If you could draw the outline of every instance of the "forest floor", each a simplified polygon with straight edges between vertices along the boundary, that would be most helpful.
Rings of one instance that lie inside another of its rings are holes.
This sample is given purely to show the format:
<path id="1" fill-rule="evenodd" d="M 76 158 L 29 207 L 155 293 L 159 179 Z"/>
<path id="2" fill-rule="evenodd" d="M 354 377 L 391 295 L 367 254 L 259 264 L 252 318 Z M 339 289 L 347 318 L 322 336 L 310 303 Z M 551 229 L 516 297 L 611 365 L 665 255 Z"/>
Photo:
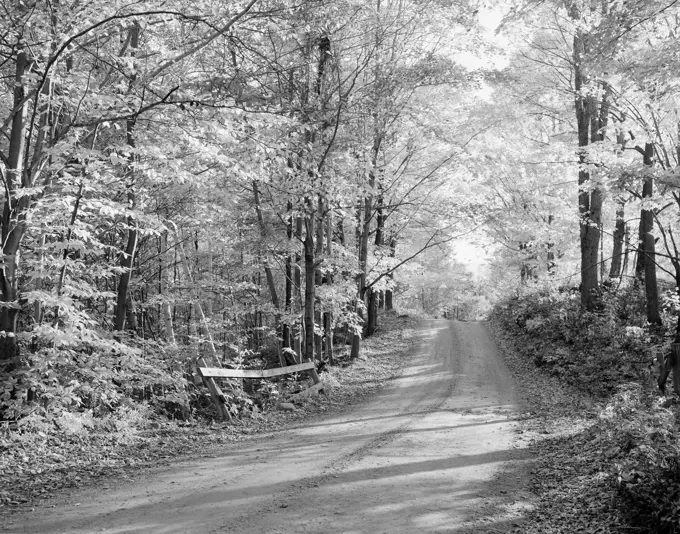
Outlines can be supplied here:
<path id="1" fill-rule="evenodd" d="M 333 532 L 524 532 L 523 519 L 533 506 L 533 494 L 528 491 L 532 462 L 519 421 L 523 418 L 513 380 L 484 324 L 434 320 L 417 327 L 414 320 L 392 318 L 393 323 L 369 347 L 367 358 L 343 370 L 354 374 L 353 381 L 327 374 L 330 396 L 296 413 L 262 417 L 250 431 L 236 432 L 234 423 L 211 429 L 192 428 L 195 440 L 182 459 L 176 455 L 182 447 L 176 429 L 165 429 L 167 446 L 161 437 L 164 427 L 149 430 L 146 461 L 139 458 L 140 438 L 130 441 L 131 465 L 99 470 L 107 458 L 90 459 L 92 475 L 69 477 L 71 470 L 78 471 L 77 459 L 65 457 L 60 472 L 44 466 L 54 476 L 45 478 L 42 471 L 11 482 L 35 489 L 8 497 L 19 504 L 5 506 L 2 527 L 9 532 Z M 54 480 L 57 473 L 83 487 L 68 490 Z M 53 484 L 42 494 L 33 481 L 41 477 Z M 289 428 L 279 431 L 280 421 L 287 421 Z M 363 388 L 353 390 L 349 383 L 363 384 Z M 108 455 L 120 458 L 121 449 Z"/>
<path id="2" fill-rule="evenodd" d="M 498 324 L 489 323 L 490 328 L 505 362 L 516 379 L 520 405 L 527 411 L 521 415 L 520 437 L 528 447 L 532 463 L 529 489 L 534 494 L 533 505 L 523 519 L 522 532 L 527 534 L 598 533 L 614 533 L 649 532 L 626 524 L 620 509 L 612 467 L 618 453 L 618 446 L 599 424 L 605 407 L 599 402 L 535 365 L 533 359 L 522 353 L 527 348 L 517 344 L 517 340 L 503 331 Z"/>

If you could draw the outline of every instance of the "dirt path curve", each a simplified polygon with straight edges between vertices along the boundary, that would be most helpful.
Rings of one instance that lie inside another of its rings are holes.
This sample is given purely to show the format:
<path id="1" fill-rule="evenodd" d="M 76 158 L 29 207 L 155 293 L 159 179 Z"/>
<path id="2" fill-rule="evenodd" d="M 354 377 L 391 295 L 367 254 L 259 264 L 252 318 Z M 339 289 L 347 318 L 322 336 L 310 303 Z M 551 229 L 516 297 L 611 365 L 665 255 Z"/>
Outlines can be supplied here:
<path id="1" fill-rule="evenodd" d="M 27 533 L 224 533 L 316 533 L 509 532 L 523 505 L 519 493 L 527 471 L 514 439 L 516 406 L 513 382 L 483 324 L 439 320 L 428 323 L 427 340 L 399 377 L 368 403 L 348 413 L 315 421 L 307 426 L 265 439 L 256 439 L 217 458 L 183 462 L 133 483 L 99 491 L 92 489 L 69 497 L 70 503 L 15 519 L 12 529 Z"/>

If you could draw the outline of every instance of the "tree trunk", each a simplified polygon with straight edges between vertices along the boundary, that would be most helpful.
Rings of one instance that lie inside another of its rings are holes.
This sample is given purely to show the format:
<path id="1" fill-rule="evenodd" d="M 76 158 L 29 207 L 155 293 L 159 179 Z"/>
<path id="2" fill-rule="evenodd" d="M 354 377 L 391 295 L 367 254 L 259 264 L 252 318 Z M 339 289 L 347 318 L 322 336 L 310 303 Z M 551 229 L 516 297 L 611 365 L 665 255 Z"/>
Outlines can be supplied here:
<path id="1" fill-rule="evenodd" d="M 316 258 L 318 258 L 323 254 L 324 246 L 324 200 L 321 194 L 318 197 L 318 219 L 316 222 Z M 315 335 L 315 353 L 320 363 L 323 359 L 323 344 L 324 336 L 320 333 Z M 320 300 L 316 296 L 315 313 L 315 324 L 321 325 L 323 321 L 322 317 Z M 315 265 L 315 284 L 317 287 L 322 285 L 324 281 L 318 260 Z"/>
<path id="2" fill-rule="evenodd" d="M 119 331 L 124 330 L 127 312 L 129 283 L 130 283 L 134 259 L 137 251 L 138 239 L 138 230 L 136 217 L 132 213 L 127 217 L 128 231 L 128 238 L 126 247 L 119 264 L 123 270 L 119 280 L 114 323 L 114 330 Z M 135 163 L 136 157 L 134 151 L 136 144 L 134 136 L 135 118 L 126 120 L 126 138 L 127 144 L 130 149 L 129 162 L 125 177 L 128 201 L 128 207 L 131 211 L 136 208 L 135 175 Z M 133 58 L 139 44 L 139 27 L 136 23 L 130 30 L 130 39 L 131 55 Z M 135 84 L 137 74 L 132 74 L 130 78 L 130 88 Z"/>
<path id="3" fill-rule="evenodd" d="M 174 333 L 172 315 L 172 310 L 167 289 L 167 279 L 169 275 L 167 266 L 172 264 L 172 261 L 168 259 L 169 253 L 167 231 L 161 235 L 160 241 L 159 262 L 159 292 L 163 298 L 161 314 L 162 314 L 165 338 L 168 342 L 173 344 L 176 342 Z"/>
<path id="4" fill-rule="evenodd" d="M 599 228 L 602 200 L 600 191 L 594 191 L 590 194 L 586 193 L 581 194 L 581 206 L 584 207 L 583 197 L 590 196 L 589 202 L 585 204 L 589 209 L 583 209 L 580 225 L 581 251 L 581 306 L 591 312 L 594 308 L 595 302 L 595 292 L 598 286 L 598 254 L 600 234 Z M 590 180 L 587 172 L 581 171 L 579 175 L 579 183 L 584 184 Z"/>
<path id="5" fill-rule="evenodd" d="M 643 209 L 641 215 L 643 235 L 644 276 L 648 322 L 653 325 L 662 325 L 662 322 L 659 311 L 659 303 L 656 273 L 655 246 L 653 231 L 654 219 L 654 214 L 652 209 Z M 653 177 L 651 171 L 645 178 L 643 186 L 643 201 L 647 198 L 651 198 L 653 194 Z M 653 166 L 654 147 L 653 143 L 646 143 L 644 151 L 644 164 L 649 167 Z"/>
<path id="6" fill-rule="evenodd" d="M 385 310 L 387 311 L 391 311 L 394 309 L 393 306 L 393 294 L 392 290 L 387 289 L 385 292 Z"/>
<path id="7" fill-rule="evenodd" d="M 26 136 L 26 118 L 28 102 L 24 102 L 25 94 L 24 77 L 30 69 L 30 63 L 27 54 L 24 50 L 19 50 L 16 60 L 13 99 L 13 108 L 16 110 L 12 118 L 6 174 L 5 195 L 2 217 L 2 247 L 3 261 L 0 267 L 0 286 L 2 302 L 6 304 L 13 303 L 17 297 L 17 281 L 18 253 L 25 229 L 25 220 L 29 197 L 25 196 L 17 199 L 15 192 L 19 185 L 27 186 L 28 177 L 23 171 L 23 166 Z M 0 362 L 5 363 L 5 371 L 11 370 L 19 353 L 16 337 L 16 325 L 18 310 L 15 306 L 3 306 L 0 310 Z"/>
<path id="8" fill-rule="evenodd" d="M 338 241 L 343 247 L 346 246 L 346 240 L 344 228 L 344 221 L 341 217 L 338 221 L 337 226 Z"/>
<path id="9" fill-rule="evenodd" d="M 302 300 L 301 293 L 302 275 L 301 266 L 302 258 L 300 253 L 296 252 L 295 257 L 294 274 L 295 310 L 298 314 L 294 328 L 294 347 L 297 358 L 297 363 L 303 362 L 302 355 L 302 341 L 304 334 L 304 325 L 300 320 L 300 313 L 302 310 Z M 303 222 L 301 217 L 297 217 L 296 222 L 295 236 L 299 242 L 302 237 L 302 228 Z"/>
<path id="10" fill-rule="evenodd" d="M 372 288 L 367 291 L 369 292 L 367 310 L 367 320 L 365 336 L 368 337 L 374 334 L 377 328 L 377 318 L 378 308 L 379 292 Z"/>
<path id="11" fill-rule="evenodd" d="M 363 200 L 360 198 L 357 204 L 356 213 L 355 237 L 357 245 L 359 260 L 359 268 L 361 269 L 362 234 L 362 224 Z M 355 331 L 352 334 L 350 358 L 355 359 L 359 357 L 360 349 L 361 334 Z M 361 276 L 360 274 L 356 276 L 357 290 L 357 296 L 354 305 L 355 311 L 361 320 L 363 320 L 363 315 L 362 306 L 359 305 L 359 301 L 361 297 Z"/>
<path id="12" fill-rule="evenodd" d="M 208 255 L 207 260 L 208 266 L 207 272 L 208 280 L 208 292 L 203 292 L 205 303 L 205 314 L 210 319 L 213 315 L 213 305 L 214 285 L 213 262 L 213 254 L 212 241 L 209 237 L 207 240 Z"/>
<path id="13" fill-rule="evenodd" d="M 635 270 L 634 272 L 635 284 L 644 283 L 645 271 L 645 262 L 644 247 L 645 237 L 644 239 L 646 223 L 643 210 L 641 213 L 638 229 L 638 238 L 635 259 Z M 643 196 L 644 198 L 644 191 Z"/>
<path id="14" fill-rule="evenodd" d="M 526 262 L 527 248 L 527 243 L 523 242 L 519 242 L 519 249 L 522 258 L 520 266 L 520 285 L 526 285 L 529 278 L 529 268 L 527 260 Z"/>
<path id="15" fill-rule="evenodd" d="M 304 319 L 305 334 L 304 341 L 304 359 L 314 362 L 315 336 L 315 262 L 314 221 L 314 214 L 310 213 L 305 220 L 306 233 L 304 243 L 305 273 L 305 286 Z"/>
<path id="16" fill-rule="evenodd" d="M 620 200 L 616 212 L 616 221 L 613 236 L 613 241 L 612 262 L 610 267 L 609 278 L 612 279 L 619 278 L 622 274 L 623 250 L 625 235 L 625 201 Z"/>
<path id="17" fill-rule="evenodd" d="M 370 233 L 370 228 L 373 217 L 373 196 L 369 193 L 364 200 L 363 219 L 360 232 L 359 247 L 359 274 L 357 278 L 357 293 L 359 302 L 363 304 L 364 302 L 366 290 L 366 277 L 368 253 L 368 244 Z M 369 172 L 369 180 L 368 184 L 371 190 L 376 186 L 376 172 L 378 156 L 382 142 L 382 136 L 376 131 L 371 154 L 371 169 Z M 354 358 L 358 357 L 360 348 L 360 334 L 355 334 L 353 338 L 351 357 Z M 363 314 L 359 314 L 363 323 Z"/>
<path id="18" fill-rule="evenodd" d="M 360 354 L 360 346 L 361 338 L 360 334 L 354 333 L 352 337 L 351 347 L 350 354 L 350 359 L 357 359 Z"/>
<path id="19" fill-rule="evenodd" d="M 581 268 L 581 306 L 591 312 L 595 306 L 595 291 L 598 285 L 598 262 L 602 204 L 603 198 L 599 188 L 590 188 L 589 183 L 591 178 L 588 170 L 583 169 L 579 170 L 579 197 Z M 600 140 L 602 130 L 606 125 L 608 109 L 606 92 L 599 110 L 597 106 L 597 98 L 582 94 L 586 80 L 582 63 L 586 51 L 586 36 L 579 30 L 574 37 L 573 56 L 575 91 L 575 108 L 578 128 L 579 160 L 583 165 L 587 159 L 586 147 L 591 143 Z M 579 20 L 579 14 L 572 10 L 571 18 Z"/>
<path id="20" fill-rule="evenodd" d="M 323 316 L 323 320 L 325 344 L 325 350 L 326 358 L 331 365 L 334 365 L 333 336 L 333 315 L 331 311 L 326 311 Z M 326 219 L 326 254 L 329 259 L 332 254 L 332 229 L 333 227 L 332 212 L 329 204 Z M 332 284 L 333 280 L 332 274 L 328 274 L 327 283 Z"/>
<path id="21" fill-rule="evenodd" d="M 393 272 L 388 275 L 389 282 L 388 283 L 388 287 L 385 291 L 385 311 L 393 311 L 393 291 L 392 287 L 393 281 Z M 396 238 L 392 237 L 389 244 L 390 248 L 390 257 L 394 258 L 396 254 Z"/>
<path id="22" fill-rule="evenodd" d="M 624 233 L 624 253 L 622 271 L 622 276 L 627 276 L 629 263 L 630 249 L 631 248 L 630 241 L 630 227 L 626 223 Z"/>
<path id="23" fill-rule="evenodd" d="M 285 274 L 285 298 L 284 309 L 289 318 L 292 309 L 293 287 L 293 259 L 290 252 L 286 255 Z M 288 317 L 284 322 L 282 332 L 284 352 L 284 360 L 287 353 L 286 349 L 291 349 L 292 345 L 290 320 Z M 288 211 L 287 230 L 287 237 L 290 251 L 293 237 L 292 202 L 288 201 L 287 207 Z"/>
<path id="24" fill-rule="evenodd" d="M 367 323 L 364 336 L 368 337 L 374 334 L 378 325 L 378 313 L 380 297 L 380 292 L 371 287 L 368 299 L 367 312 Z M 384 244 L 384 231 L 385 219 L 383 205 L 384 201 L 382 191 L 382 185 L 379 181 L 378 188 L 380 192 L 376 200 L 376 224 L 375 243 L 376 247 L 382 247 Z"/>

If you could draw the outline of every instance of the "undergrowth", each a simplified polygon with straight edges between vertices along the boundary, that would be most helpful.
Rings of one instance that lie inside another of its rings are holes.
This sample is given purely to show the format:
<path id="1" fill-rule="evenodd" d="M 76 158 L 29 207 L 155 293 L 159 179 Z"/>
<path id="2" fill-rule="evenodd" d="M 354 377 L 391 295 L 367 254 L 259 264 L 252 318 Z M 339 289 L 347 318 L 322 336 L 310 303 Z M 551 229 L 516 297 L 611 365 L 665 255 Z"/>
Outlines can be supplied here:
<path id="1" fill-rule="evenodd" d="M 0 517 L 51 496 L 58 495 L 64 488 L 84 486 L 102 477 L 122 479 L 138 475 L 141 469 L 170 463 L 174 457 L 192 455 L 221 454 L 226 446 L 245 440 L 252 435 L 275 431 L 301 424 L 310 417 L 347 408 L 373 394 L 390 378 L 397 375 L 416 343 L 420 342 L 419 319 L 391 314 L 382 315 L 379 331 L 363 343 L 361 360 L 349 360 L 348 351 L 338 347 L 337 366 L 327 368 L 321 375 L 327 394 L 310 397 L 301 402 L 293 412 L 275 410 L 278 402 L 286 399 L 288 393 L 310 385 L 310 379 L 262 380 L 249 397 L 248 409 L 241 410 L 230 422 L 218 423 L 210 420 L 210 414 L 216 415 L 205 387 L 195 387 L 195 395 L 202 399 L 204 416 L 185 421 L 169 418 L 152 401 L 133 402 L 121 400 L 107 412 L 88 409 L 55 413 L 50 417 L 36 411 L 23 417 L 20 425 L 0 424 Z"/>
<path id="2" fill-rule="evenodd" d="M 591 313 L 581 310 L 578 292 L 574 290 L 544 287 L 506 301 L 494 309 L 490 320 L 511 338 L 516 352 L 543 374 L 553 377 L 600 404 L 600 414 L 592 427 L 581 435 L 581 456 L 590 455 L 589 459 L 581 463 L 584 477 L 589 465 L 602 465 L 607 476 L 606 493 L 598 495 L 602 502 L 614 502 L 621 522 L 627 524 L 620 531 L 654 532 L 672 534 L 680 532 L 680 435 L 678 423 L 680 413 L 674 401 L 660 397 L 656 384 L 653 361 L 655 352 L 667 353 L 671 338 L 670 331 L 650 331 L 644 316 L 644 295 L 631 284 L 616 288 L 604 288 L 600 294 L 597 310 Z M 664 300 L 664 325 L 675 325 L 677 311 L 672 297 Z M 609 525 L 610 532 L 620 530 Z"/>

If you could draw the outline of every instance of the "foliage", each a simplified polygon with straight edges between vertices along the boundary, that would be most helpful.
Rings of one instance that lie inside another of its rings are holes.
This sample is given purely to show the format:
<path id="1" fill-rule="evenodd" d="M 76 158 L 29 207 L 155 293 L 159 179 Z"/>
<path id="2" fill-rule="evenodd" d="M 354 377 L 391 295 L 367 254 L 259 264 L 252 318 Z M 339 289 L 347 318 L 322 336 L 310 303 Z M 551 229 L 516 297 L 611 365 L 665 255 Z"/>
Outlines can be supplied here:
<path id="1" fill-rule="evenodd" d="M 315 330 L 362 333 L 368 295 L 394 291 L 400 270 L 423 251 L 452 239 L 451 232 L 461 224 L 456 212 L 467 200 L 447 184 L 447 176 L 460 145 L 444 139 L 426 99 L 440 85 L 459 92 L 476 83 L 471 70 L 452 60 L 452 51 L 472 47 L 474 21 L 466 2 L 379 2 L 375 6 L 353 0 L 298 4 L 294 2 L 161 2 L 150 0 L 128 4 L 96 0 L 85 5 L 0 2 L 9 29 L 0 36 L 0 114 L 2 118 L 0 149 L 2 264 L 0 268 L 0 419 L 15 421 L 30 416 L 53 420 L 66 411 L 90 410 L 97 418 L 127 402 L 148 402 L 158 413 L 185 418 L 205 408 L 205 394 L 187 381 L 200 357 L 214 365 L 254 367 L 279 365 L 284 352 L 297 358 L 329 358 L 330 349 L 300 343 L 303 335 L 313 342 Z M 234 383 L 224 392 L 233 414 L 248 408 L 247 395 Z M 446 51 L 426 36 L 434 30 L 449 37 Z"/>
<path id="2" fill-rule="evenodd" d="M 632 526 L 664 534 L 677 532 L 680 521 L 680 437 L 676 419 L 679 414 L 675 404 L 671 410 L 655 395 L 651 395 L 637 384 L 622 385 L 600 416 L 600 427 L 606 434 L 611 446 L 607 453 L 608 457 L 615 461 L 616 483 L 620 499 L 620 508 Z"/>
<path id="3" fill-rule="evenodd" d="M 84 350 L 68 349 L 64 347 L 42 349 L 26 358 L 26 366 L 18 369 L 2 382 L 4 393 L 0 407 L 21 425 L 25 416 L 44 417 L 58 426 L 58 419 L 66 413 L 87 411 L 95 417 L 103 417 L 121 408 L 129 407 L 138 403 L 148 403 L 159 412 L 173 417 L 186 418 L 190 412 L 189 399 L 186 392 L 185 365 L 175 351 L 165 346 L 148 342 L 138 344 L 133 351 L 129 345 L 113 344 L 124 347 L 123 351 L 107 350 Z M 39 403 L 31 402 L 35 398 L 41 399 Z"/>
<path id="4" fill-rule="evenodd" d="M 542 381 L 541 375 L 548 376 L 560 384 L 569 385 L 586 399 L 591 396 L 603 403 L 596 421 L 584 421 L 586 427 L 567 440 L 560 439 L 546 450 L 540 445 L 542 462 L 552 467 L 537 472 L 541 477 L 550 476 L 548 470 L 561 474 L 565 464 L 576 464 L 575 478 L 547 486 L 558 492 L 595 472 L 599 474 L 596 483 L 599 494 L 590 495 L 593 507 L 603 507 L 608 500 L 616 503 L 619 519 L 611 519 L 645 531 L 670 533 L 677 532 L 680 511 L 677 505 L 680 492 L 680 433 L 677 403 L 659 397 L 650 354 L 652 350 L 666 352 L 673 333 L 672 329 L 663 336 L 649 329 L 644 318 L 644 294 L 631 285 L 603 288 L 598 298 L 597 311 L 589 314 L 581 311 L 577 292 L 570 289 L 545 287 L 508 300 L 493 311 L 492 320 L 511 341 L 520 364 L 527 367 L 521 373 L 533 373 L 531 381 Z M 667 324 L 673 325 L 677 316 L 672 297 L 668 305 Z M 555 433 L 564 432 L 563 423 L 555 423 Z M 584 414 L 571 414 L 576 420 Z M 558 409 L 549 408 L 559 417 Z"/>
<path id="5" fill-rule="evenodd" d="M 211 419 L 210 423 L 198 418 L 191 422 L 171 420 L 159 415 L 150 403 L 125 404 L 103 415 L 88 410 L 63 412 L 51 422 L 35 414 L 24 417 L 19 428 L 11 429 L 9 424 L 0 425 L 0 518 L 19 510 L 21 505 L 32 506 L 70 487 L 80 487 L 95 484 L 101 488 L 109 477 L 119 481 L 144 475 L 146 468 L 169 464 L 179 457 L 223 454 L 226 446 L 232 446 L 255 435 L 293 427 L 327 412 L 340 411 L 361 402 L 398 374 L 412 352 L 422 341 L 421 319 L 393 314 L 384 315 L 382 330 L 366 342 L 365 349 L 371 358 L 355 361 L 350 361 L 346 351 L 338 355 L 339 364 L 322 375 L 329 394 L 308 398 L 293 412 L 283 412 L 273 409 L 278 401 L 299 389 L 303 384 L 297 381 L 269 380 L 262 384 L 261 393 L 267 389 L 263 409 L 250 407 L 242 411 L 243 418 L 224 424 L 215 424 L 216 413 L 206 399 L 200 412 Z M 199 399 L 193 399 L 192 406 L 199 407 Z"/>
<path id="6" fill-rule="evenodd" d="M 495 308 L 493 316 L 504 328 L 526 344 L 526 356 L 533 359 L 534 363 L 590 395 L 605 397 L 614 392 L 622 381 L 636 381 L 648 384 L 652 383 L 651 371 L 650 338 L 648 334 L 639 290 L 632 285 L 625 284 L 618 288 L 603 288 L 599 297 L 598 310 L 592 313 L 581 310 L 577 289 L 551 285 L 511 298 Z"/>

